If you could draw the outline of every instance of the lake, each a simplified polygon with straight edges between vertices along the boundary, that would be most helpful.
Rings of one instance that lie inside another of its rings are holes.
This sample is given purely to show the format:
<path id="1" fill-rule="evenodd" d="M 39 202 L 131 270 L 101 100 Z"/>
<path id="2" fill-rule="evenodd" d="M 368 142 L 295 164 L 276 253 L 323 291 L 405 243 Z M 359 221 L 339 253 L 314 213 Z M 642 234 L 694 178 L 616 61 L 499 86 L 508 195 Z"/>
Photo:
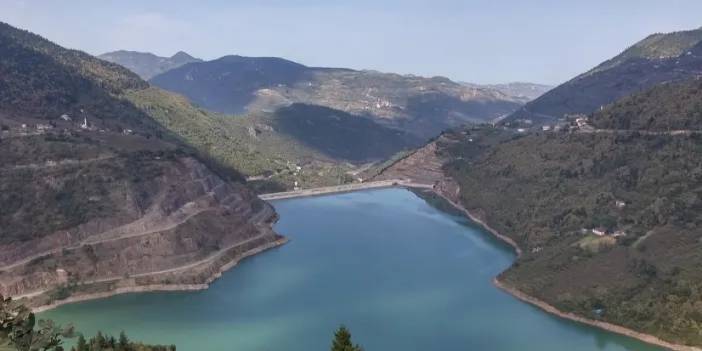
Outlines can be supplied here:
<path id="1" fill-rule="evenodd" d="M 557 318 L 519 301 L 494 287 L 490 281 L 515 259 L 511 250 L 465 218 L 443 213 L 409 191 L 400 188 L 277 201 L 273 203 L 281 217 L 275 229 L 292 240 L 288 244 L 245 260 L 204 291 L 190 292 L 129 294 L 64 306 L 40 315 L 65 324 L 70 321 L 88 336 L 99 330 L 116 335 L 124 329 L 132 339 L 153 343 L 176 344 L 180 351 L 301 351 L 328 350 L 334 330 L 343 323 L 351 330 L 354 340 L 368 351 L 422 350 L 465 351 L 557 351 L 628 350 L 645 351 L 662 350 L 631 339 Z"/>

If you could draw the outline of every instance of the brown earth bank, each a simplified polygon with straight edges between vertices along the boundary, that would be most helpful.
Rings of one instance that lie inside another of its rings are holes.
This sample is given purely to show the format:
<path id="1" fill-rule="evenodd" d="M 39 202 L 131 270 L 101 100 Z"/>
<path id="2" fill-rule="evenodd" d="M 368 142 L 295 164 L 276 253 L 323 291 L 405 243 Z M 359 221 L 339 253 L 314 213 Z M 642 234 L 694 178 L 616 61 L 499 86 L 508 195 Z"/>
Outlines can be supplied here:
<path id="1" fill-rule="evenodd" d="M 106 207 L 112 211 L 82 214 L 82 223 L 56 230 L 24 236 L 18 231 L 19 238 L 4 238 L 0 243 L 0 294 L 22 298 L 27 306 L 36 307 L 129 291 L 176 290 L 205 286 L 242 258 L 284 243 L 284 238 L 272 231 L 272 224 L 278 219 L 274 209 L 242 184 L 223 180 L 194 158 L 186 156 L 174 157 L 145 156 L 150 167 L 141 167 L 138 171 L 145 179 L 120 178 L 117 173 L 99 172 L 102 176 L 115 178 L 105 180 L 107 193 L 81 194 L 93 200 L 87 206 Z M 32 169 L 36 194 L 51 192 L 51 187 L 62 187 L 80 177 L 75 174 L 86 173 L 84 163 L 73 169 Z M 120 157 L 96 162 L 98 169 L 104 161 L 117 169 L 120 165 Z M 14 169 L 2 169 L 2 178 L 13 179 L 18 171 Z M 16 221 L 32 220 L 23 216 L 28 209 L 16 209 Z M 158 169 L 149 177 L 146 173 L 151 166 Z M 40 183 L 50 183 L 47 190 Z"/>
<path id="2" fill-rule="evenodd" d="M 375 172 L 374 181 L 392 179 L 403 179 L 408 182 L 435 184 L 431 192 L 437 195 L 471 219 L 482 226 L 490 233 L 513 248 L 517 256 L 516 265 L 524 254 L 522 249 L 515 239 L 498 231 L 490 223 L 496 219 L 489 220 L 484 210 L 478 207 L 468 209 L 464 207 L 460 186 L 454 179 L 446 175 L 445 169 L 452 158 L 445 151 L 446 147 L 458 143 L 453 135 L 443 135 L 432 142 L 392 164 L 379 170 L 372 170 L 368 172 Z M 563 311 L 545 301 L 524 292 L 504 278 L 505 274 L 514 268 L 514 265 L 494 279 L 494 284 L 499 288 L 511 294 L 516 298 L 536 306 L 544 311 L 566 319 L 585 324 L 630 337 L 638 339 L 644 342 L 677 351 L 698 351 L 702 349 L 694 346 L 684 345 L 664 340 L 658 337 L 604 321 L 585 317 L 576 313 Z M 484 144 L 477 147 L 488 148 Z M 419 190 L 426 193 L 428 190 Z"/>

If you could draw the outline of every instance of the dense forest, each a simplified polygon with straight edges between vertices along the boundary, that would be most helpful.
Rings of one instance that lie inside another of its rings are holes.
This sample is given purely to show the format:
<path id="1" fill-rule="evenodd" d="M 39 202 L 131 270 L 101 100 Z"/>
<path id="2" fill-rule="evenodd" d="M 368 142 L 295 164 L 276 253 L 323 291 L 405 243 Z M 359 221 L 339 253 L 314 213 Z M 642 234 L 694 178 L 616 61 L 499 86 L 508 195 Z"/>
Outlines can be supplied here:
<path id="1" fill-rule="evenodd" d="M 651 131 L 702 130 L 702 79 L 695 79 L 680 83 L 667 83 L 622 99 L 615 103 L 594 114 L 593 119 L 596 127 L 604 129 L 619 129 Z"/>

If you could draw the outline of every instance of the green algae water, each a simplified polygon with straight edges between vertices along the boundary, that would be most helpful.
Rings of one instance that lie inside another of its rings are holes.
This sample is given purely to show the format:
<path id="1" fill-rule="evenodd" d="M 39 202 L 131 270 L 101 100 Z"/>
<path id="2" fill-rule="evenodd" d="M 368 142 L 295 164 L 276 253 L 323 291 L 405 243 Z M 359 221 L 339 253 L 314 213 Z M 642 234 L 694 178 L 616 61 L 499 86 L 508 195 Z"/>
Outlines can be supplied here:
<path id="1" fill-rule="evenodd" d="M 70 322 L 87 335 L 93 335 L 99 330 L 116 335 L 124 329 L 132 339 L 150 343 L 175 344 L 180 351 L 301 351 L 328 350 L 334 330 L 342 323 L 349 327 L 355 340 L 368 351 L 422 350 L 465 351 L 524 351 L 661 350 L 631 339 L 560 319 L 514 299 L 491 284 L 492 278 L 510 265 L 514 258 L 512 251 L 466 219 L 440 212 L 408 190 L 390 189 L 278 201 L 273 204 L 281 216 L 275 229 L 290 238 L 290 243 L 246 260 L 225 274 L 206 291 L 194 292 L 129 294 L 69 305 L 41 314 L 41 318 L 51 318 L 63 324 Z"/>

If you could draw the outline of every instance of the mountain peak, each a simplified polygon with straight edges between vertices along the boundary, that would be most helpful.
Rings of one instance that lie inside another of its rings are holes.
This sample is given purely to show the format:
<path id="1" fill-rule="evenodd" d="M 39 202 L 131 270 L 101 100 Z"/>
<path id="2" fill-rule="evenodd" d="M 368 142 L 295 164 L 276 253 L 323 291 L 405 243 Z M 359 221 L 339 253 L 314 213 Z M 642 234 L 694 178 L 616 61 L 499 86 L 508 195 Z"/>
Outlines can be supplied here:
<path id="1" fill-rule="evenodd" d="M 112 52 L 103 54 L 98 58 L 121 65 L 136 73 L 144 79 L 147 80 L 159 74 L 192 62 L 200 62 L 200 59 L 195 58 L 183 51 L 179 51 L 171 57 L 161 57 L 148 52 L 142 52 L 122 50 Z"/>
<path id="2" fill-rule="evenodd" d="M 172 56 L 171 57 L 172 60 L 184 60 L 193 61 L 197 60 L 199 61 L 200 60 L 192 56 L 186 52 L 182 51 L 178 51 L 177 53 Z"/>

